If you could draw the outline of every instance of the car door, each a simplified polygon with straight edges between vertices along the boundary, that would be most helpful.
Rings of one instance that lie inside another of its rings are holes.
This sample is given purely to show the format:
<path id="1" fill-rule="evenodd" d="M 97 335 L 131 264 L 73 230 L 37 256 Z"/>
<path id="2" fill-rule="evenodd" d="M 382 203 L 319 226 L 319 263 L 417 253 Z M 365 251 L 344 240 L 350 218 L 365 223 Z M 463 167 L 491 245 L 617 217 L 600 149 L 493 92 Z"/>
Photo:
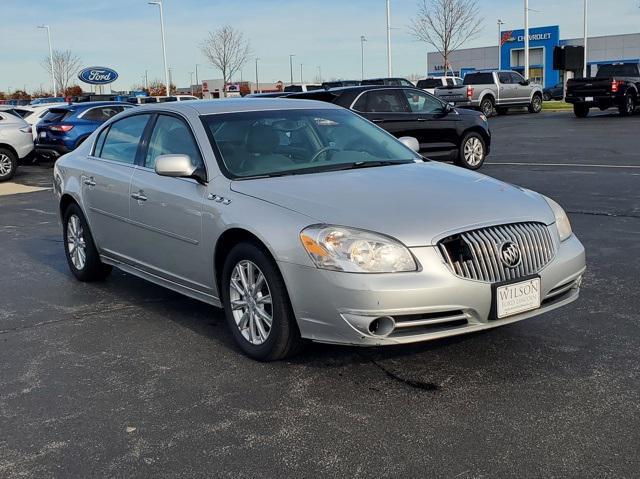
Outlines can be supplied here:
<path id="1" fill-rule="evenodd" d="M 516 89 L 516 85 L 513 84 L 512 79 L 510 72 L 498 72 L 497 74 L 499 85 L 499 102 L 504 105 L 511 104 L 515 102 L 516 95 L 517 93 Z"/>
<path id="2" fill-rule="evenodd" d="M 353 104 L 352 109 L 367 119 L 373 122 L 390 133 L 397 137 L 406 136 L 406 132 L 417 120 L 417 115 L 411 114 L 407 103 L 399 89 L 383 88 L 385 89 L 375 89 L 367 91 L 358 98 Z"/>
<path id="3" fill-rule="evenodd" d="M 456 149 L 459 142 L 457 127 L 459 123 L 459 116 L 455 110 L 447 112 L 445 104 L 432 95 L 417 89 L 406 88 L 401 91 L 408 105 L 410 113 L 416 120 L 409 129 L 405 130 L 405 135 L 415 137 L 420 144 L 420 152 L 426 156 L 435 157 L 448 156 L 452 150 Z"/>
<path id="4" fill-rule="evenodd" d="M 150 273 L 179 283 L 193 289 L 210 290 L 212 269 L 202 264 L 203 240 L 202 236 L 203 204 L 207 188 L 193 179 L 161 176 L 154 171 L 157 156 L 171 154 L 184 154 L 190 157 L 194 165 L 203 166 L 203 158 L 190 126 L 182 117 L 165 112 L 157 115 L 149 132 L 141 161 L 133 174 L 130 200 L 131 220 L 134 227 L 130 241 L 135 245 L 133 255 L 138 267 Z"/>
<path id="5" fill-rule="evenodd" d="M 129 214 L 130 184 L 144 131 L 151 116 L 150 114 L 141 114 L 127 117 L 113 123 L 101 131 L 98 136 L 81 176 L 83 201 L 86 206 L 86 211 L 94 238 L 101 252 L 117 259 L 129 257 Z"/>
<path id="6" fill-rule="evenodd" d="M 521 104 L 529 103 L 530 99 L 531 87 L 528 85 L 522 85 L 526 82 L 523 76 L 516 72 L 510 72 L 511 80 L 514 86 L 515 95 L 514 96 L 514 102 Z"/>

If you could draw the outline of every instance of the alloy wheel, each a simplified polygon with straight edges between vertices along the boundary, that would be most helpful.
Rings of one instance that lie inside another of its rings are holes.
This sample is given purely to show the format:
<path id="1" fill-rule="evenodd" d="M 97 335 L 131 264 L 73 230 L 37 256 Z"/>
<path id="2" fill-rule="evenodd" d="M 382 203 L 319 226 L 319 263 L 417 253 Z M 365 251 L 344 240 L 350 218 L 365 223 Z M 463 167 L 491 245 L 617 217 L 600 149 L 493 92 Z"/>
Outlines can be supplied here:
<path id="1" fill-rule="evenodd" d="M 482 161 L 484 157 L 484 149 L 481 141 L 476 137 L 471 137 L 465 142 L 464 147 L 464 156 L 465 160 L 469 166 L 474 167 L 479 165 Z"/>
<path id="2" fill-rule="evenodd" d="M 69 217 L 67 225 L 67 249 L 72 263 L 77 270 L 83 270 L 86 264 L 86 243 L 84 235 L 84 232 L 80 218 L 74 214 Z"/>
<path id="3" fill-rule="evenodd" d="M 7 175 L 11 172 L 12 168 L 12 162 L 10 158 L 6 155 L 4 154 L 0 154 L 0 176 L 5 176 Z"/>
<path id="4" fill-rule="evenodd" d="M 627 112 L 628 114 L 632 114 L 634 112 L 635 106 L 634 100 L 632 96 L 628 95 L 627 98 L 627 104 L 626 102 Z"/>
<path id="5" fill-rule="evenodd" d="M 534 112 L 538 112 L 541 110 L 542 106 L 542 102 L 540 98 L 541 97 L 535 96 L 533 99 L 533 108 Z"/>
<path id="6" fill-rule="evenodd" d="M 243 337 L 250 343 L 254 345 L 262 345 L 267 339 L 271 331 L 273 322 L 273 313 L 271 292 L 265 276 L 256 264 L 248 260 L 244 260 L 236 264 L 231 275 L 229 288 L 231 308 L 235 322 Z"/>

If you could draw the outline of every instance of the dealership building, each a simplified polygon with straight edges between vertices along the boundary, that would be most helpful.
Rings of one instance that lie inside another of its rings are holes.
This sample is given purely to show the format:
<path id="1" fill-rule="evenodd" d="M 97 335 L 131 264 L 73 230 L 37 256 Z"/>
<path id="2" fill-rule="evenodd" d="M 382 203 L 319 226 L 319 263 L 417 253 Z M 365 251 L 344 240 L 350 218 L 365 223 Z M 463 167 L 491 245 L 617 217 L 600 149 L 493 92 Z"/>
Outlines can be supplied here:
<path id="1" fill-rule="evenodd" d="M 460 76 L 473 71 L 496 70 L 499 66 L 503 69 L 512 69 L 524 75 L 524 30 L 501 31 L 500 47 L 496 46 L 465 49 L 452 53 L 449 59 L 449 66 L 446 70 Z M 560 46 L 583 46 L 583 39 L 561 39 L 559 26 L 529 28 L 530 70 L 529 79 L 548 88 L 565 80 L 565 72 L 553 69 L 554 48 Z M 588 72 L 594 75 L 597 71 L 598 65 L 615 62 L 640 62 L 640 33 L 634 34 L 613 35 L 588 38 Z M 441 53 L 434 52 L 428 54 L 428 74 L 436 76 L 445 74 L 445 67 Z"/>

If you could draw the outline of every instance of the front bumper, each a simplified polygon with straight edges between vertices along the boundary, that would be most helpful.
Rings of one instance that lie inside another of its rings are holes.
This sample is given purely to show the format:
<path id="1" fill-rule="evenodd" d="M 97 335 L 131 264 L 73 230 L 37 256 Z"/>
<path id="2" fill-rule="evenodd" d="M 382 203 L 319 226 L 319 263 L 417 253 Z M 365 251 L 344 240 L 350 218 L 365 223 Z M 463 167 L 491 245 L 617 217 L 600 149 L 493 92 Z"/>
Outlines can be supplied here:
<path id="1" fill-rule="evenodd" d="M 582 276 L 585 270 L 585 250 L 575 235 L 560 244 L 556 240 L 557 250 L 554 259 L 540 271 L 542 306 L 536 310 L 497 320 L 490 319 L 493 298 L 492 284 L 456 277 L 444 262 L 436 247 L 423 247 L 410 249 L 421 264 L 421 271 L 413 273 L 379 274 L 353 274 L 329 271 L 283 262 L 279 265 L 284 277 L 302 336 L 318 342 L 372 346 L 412 343 L 473 332 L 504 325 L 542 314 L 577 300 Z M 371 333 L 369 327 L 373 319 L 389 316 L 395 320 L 396 328 L 389 334 Z"/>

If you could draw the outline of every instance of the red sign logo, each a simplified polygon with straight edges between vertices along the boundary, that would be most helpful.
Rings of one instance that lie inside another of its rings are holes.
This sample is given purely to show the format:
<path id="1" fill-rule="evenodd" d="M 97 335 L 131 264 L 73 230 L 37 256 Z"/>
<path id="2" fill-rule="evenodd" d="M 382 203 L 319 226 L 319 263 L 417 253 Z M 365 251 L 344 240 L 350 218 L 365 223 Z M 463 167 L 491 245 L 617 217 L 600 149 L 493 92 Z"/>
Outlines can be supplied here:
<path id="1" fill-rule="evenodd" d="M 501 42 L 501 46 L 502 46 L 506 43 L 513 42 L 517 41 L 513 35 L 513 31 L 507 31 L 502 33 Z"/>

